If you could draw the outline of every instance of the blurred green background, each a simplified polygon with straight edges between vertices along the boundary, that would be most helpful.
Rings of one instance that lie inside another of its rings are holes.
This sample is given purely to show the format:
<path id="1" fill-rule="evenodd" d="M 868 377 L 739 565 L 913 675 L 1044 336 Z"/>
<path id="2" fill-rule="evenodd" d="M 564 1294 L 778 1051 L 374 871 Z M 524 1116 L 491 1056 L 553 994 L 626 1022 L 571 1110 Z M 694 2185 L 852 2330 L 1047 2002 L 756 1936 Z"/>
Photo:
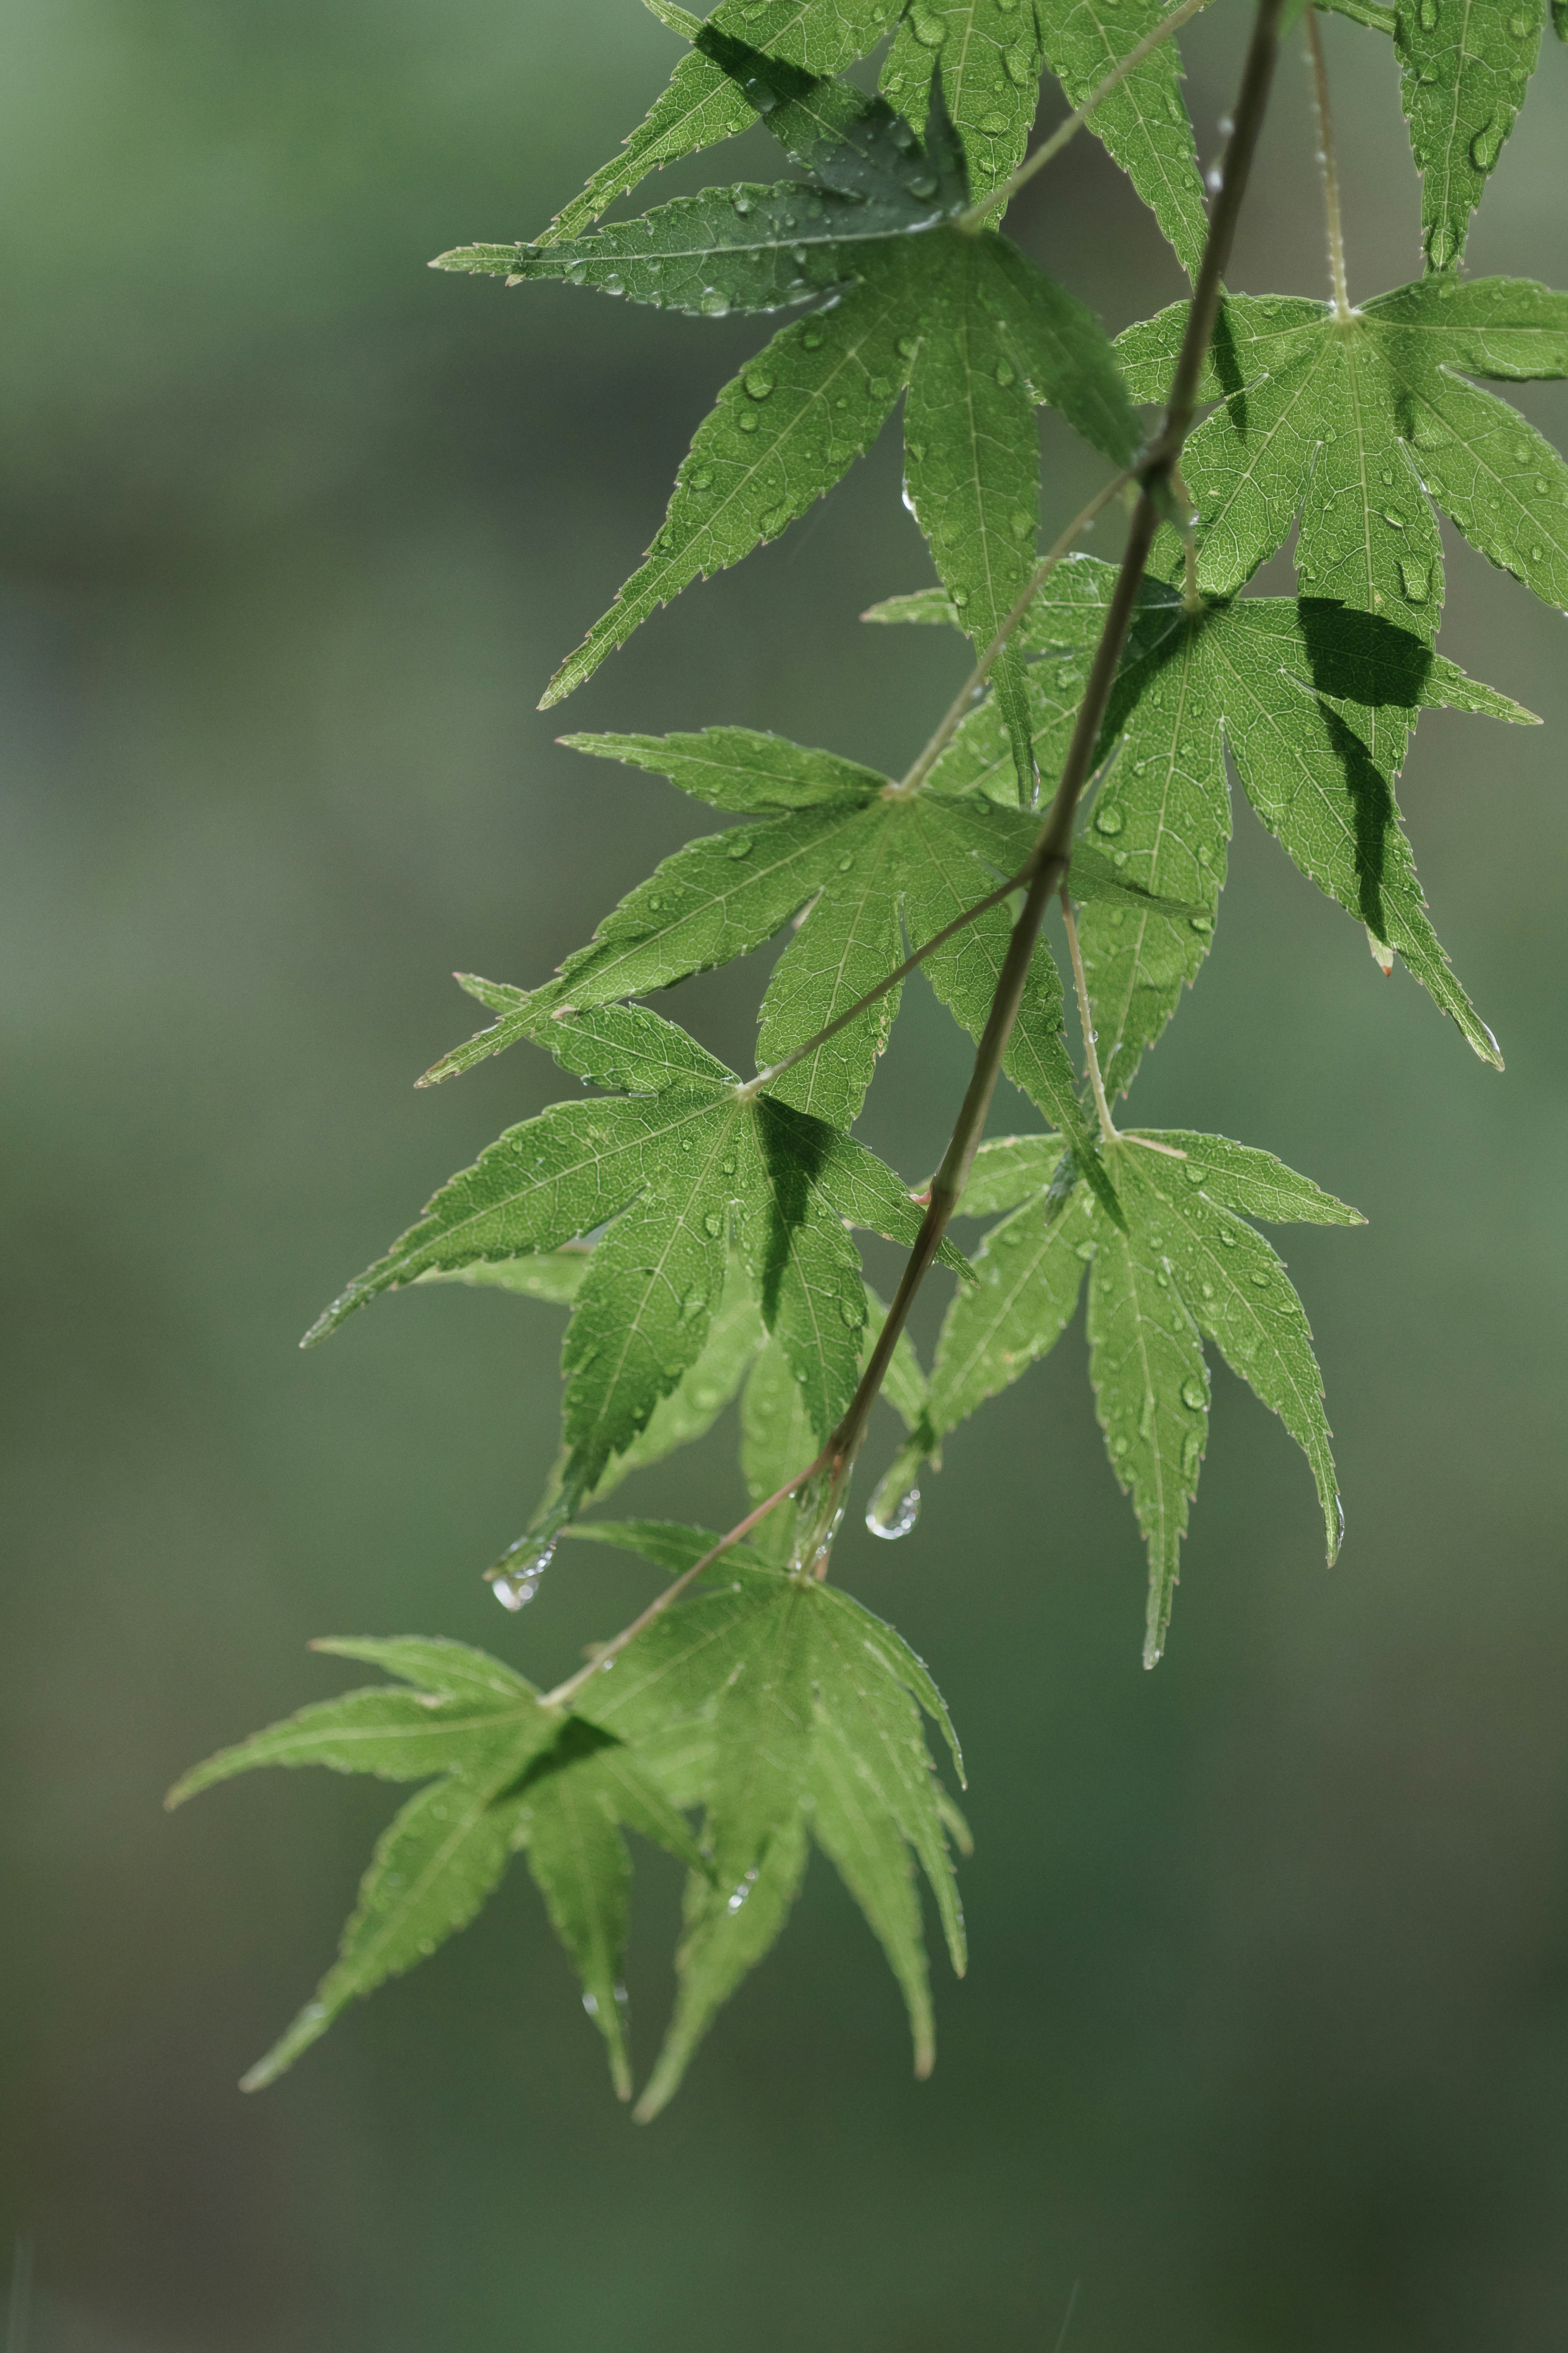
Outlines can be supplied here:
<path id="1" fill-rule="evenodd" d="M 436 1095 L 410 1082 L 474 1021 L 454 966 L 531 984 L 653 860 L 701 827 L 657 781 L 588 764 L 555 745 L 561 724 L 660 729 L 730 721 L 793 733 L 897 768 L 922 740 L 962 666 L 927 633 L 858 629 L 871 598 L 929 579 L 889 437 L 827 505 L 745 568 L 689 593 L 558 715 L 534 702 L 647 542 L 692 423 L 759 333 L 541 288 L 514 292 L 424 271 L 431 254 L 476 237 L 526 235 L 639 116 L 677 53 L 636 0 L 19 0 L 5 12 L 0 734 L 4 738 L 5 1518 L 3 2245 L 36 2249 L 31 2353 L 1049 2353 L 1077 2284 L 1069 2353 L 1561 2348 L 1568 2313 L 1568 1580 L 1563 1577 L 1563 621 L 1456 548 L 1445 648 L 1549 725 L 1424 720 L 1402 792 L 1441 934 L 1510 1058 L 1489 1074 L 1403 974 L 1378 978 L 1360 931 L 1316 897 L 1245 812 L 1224 923 L 1196 995 L 1139 1082 L 1137 1111 L 1280 1151 L 1372 1219 L 1284 1238 L 1321 1345 L 1350 1517 L 1341 1567 L 1325 1576 L 1301 1460 L 1276 1423 L 1223 1373 L 1171 1648 L 1157 1675 L 1140 1667 L 1142 1561 L 1092 1423 L 1080 1333 L 952 1443 L 917 1534 L 896 1549 L 852 1531 L 840 1573 L 933 1662 L 967 1738 L 978 1846 L 964 1883 L 974 1958 L 940 1989 L 935 2079 L 910 2081 L 896 1989 L 846 1896 L 821 1863 L 773 1960 L 745 1988 L 671 2111 L 647 2131 L 617 2110 L 595 2038 L 521 1871 L 478 1925 L 413 1977 L 354 2013 L 279 2087 L 252 2101 L 234 2086 L 328 1959 L 374 1831 L 395 1798 L 324 1776 L 258 1778 L 169 1820 L 159 1810 L 177 1770 L 222 1741 L 342 1685 L 310 1636 L 421 1629 L 481 1642 L 552 1679 L 647 1590 L 647 1572 L 585 1548 L 505 1620 L 477 1572 L 516 1533 L 553 1446 L 558 1316 L 494 1294 L 437 1291 L 395 1302 L 298 1355 L 309 1317 L 439 1179 L 561 1089 L 526 1050 Z M 1145 314 L 1181 281 L 1099 150 L 1084 140 L 1018 208 L 1020 238 L 1109 322 Z M 1415 185 L 1387 44 L 1325 25 L 1344 150 L 1352 292 L 1399 283 L 1417 262 Z M 1568 56 L 1549 39 L 1535 89 L 1474 231 L 1471 263 L 1568 281 Z M 1322 290 L 1322 232 L 1299 55 L 1287 59 L 1232 282 L 1253 290 Z M 963 1080 L 962 1043 L 922 989 L 911 993 L 862 1132 L 912 1177 L 930 1167 Z M 632 1993 L 645 2067 L 668 1998 L 678 1875 L 643 1854 Z M 639 1507 L 722 1521 L 739 1493 L 727 1434 L 627 1490 Z M 726 1055 L 744 1056 L 766 959 L 689 985 L 670 1008 Z M 1247 28 L 1224 0 L 1185 38 L 1206 164 Z M 1100 478 L 1050 423 L 1045 522 L 1054 532 Z M 759 143 L 656 185 L 772 169 Z M 1522 405 L 1568 443 L 1568 390 L 1529 388 Z"/>

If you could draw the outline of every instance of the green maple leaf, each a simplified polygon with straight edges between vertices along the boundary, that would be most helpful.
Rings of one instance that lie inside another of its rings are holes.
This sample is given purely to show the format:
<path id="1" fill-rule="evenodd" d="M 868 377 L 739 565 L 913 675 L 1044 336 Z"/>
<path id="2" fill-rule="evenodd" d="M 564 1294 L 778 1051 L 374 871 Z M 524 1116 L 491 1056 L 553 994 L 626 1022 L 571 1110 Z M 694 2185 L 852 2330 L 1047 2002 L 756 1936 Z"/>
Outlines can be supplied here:
<path id="1" fill-rule="evenodd" d="M 695 51 L 680 59 L 665 91 L 617 155 L 592 176 L 582 194 L 563 208 L 540 243 L 576 237 L 618 197 L 633 190 L 649 173 L 752 128 L 756 114 L 731 78 L 708 57 Z M 875 47 L 899 12 L 897 0 L 723 0 L 707 23 L 820 76 L 834 75 Z"/>
<path id="2" fill-rule="evenodd" d="M 805 1044 L 904 960 L 904 934 L 918 948 L 1021 867 L 1034 843 L 1037 819 L 984 797 L 1005 756 L 994 704 L 986 703 L 961 729 L 950 754 L 921 791 L 906 794 L 877 772 L 741 728 L 676 736 L 577 735 L 563 739 L 576 748 L 665 776 L 718 807 L 756 813 L 756 822 L 688 844 L 605 919 L 591 944 L 567 959 L 557 980 L 531 994 L 481 985 L 500 1019 L 436 1065 L 428 1079 L 441 1079 L 528 1035 L 547 1043 L 552 1016 L 661 987 L 750 951 L 810 909 L 775 968 L 761 1010 L 760 1060 L 766 1067 Z M 769 1092 L 842 1128 L 856 1117 L 900 1002 L 892 990 L 770 1087 Z M 1005 1068 L 1057 1124 L 1083 1134 L 1075 1071 L 1064 1044 L 1062 986 L 1047 947 L 1040 945 Z M 1004 902 L 933 951 L 923 966 L 936 993 L 973 1037 L 983 1029 L 1010 936 L 1011 916 Z M 1091 844 L 1074 871 L 1084 896 L 1141 913 L 1157 902 Z M 1046 745 L 1060 715 L 1043 715 L 1036 744 Z M 1165 913 L 1179 916 L 1197 908 L 1168 900 Z"/>
<path id="3" fill-rule="evenodd" d="M 834 288 L 828 306 L 785 328 L 726 388 L 695 438 L 651 554 L 547 690 L 545 707 L 576 688 L 652 612 L 699 576 L 738 561 L 808 510 L 871 443 L 907 385 L 906 489 L 945 585 L 977 647 L 988 646 L 1029 579 L 1038 518 L 1037 403 L 1050 400 L 1090 442 L 1121 464 L 1137 449 L 1140 432 L 1107 341 L 1094 318 L 993 229 L 971 234 L 957 224 L 971 193 L 963 153 L 935 83 L 924 148 L 889 106 L 705 28 L 702 40 L 810 180 L 708 192 L 578 238 L 544 246 L 459 248 L 437 265 L 526 280 L 554 277 L 692 311 L 767 311 Z M 1009 650 L 996 664 L 995 687 L 1014 729 L 1021 798 L 1034 798 L 1017 657 Z"/>
<path id="4" fill-rule="evenodd" d="M 509 1131 L 434 1197 L 424 1217 L 320 1317 L 306 1341 L 321 1339 L 372 1297 L 429 1273 L 543 1252 L 607 1225 L 578 1283 L 563 1350 L 565 1468 L 558 1513 L 564 1518 L 647 1427 L 657 1406 L 699 1361 L 723 1297 L 731 1232 L 735 1229 L 763 1323 L 783 1343 L 818 1435 L 826 1435 L 854 1390 L 868 1307 L 849 1223 L 912 1243 L 921 1212 L 893 1174 L 861 1145 L 779 1099 L 742 1093 L 735 1076 L 679 1029 L 643 1009 L 614 1006 L 543 1024 L 540 1039 L 566 1068 L 622 1094 L 558 1105 Z M 944 1244 L 944 1262 L 963 1272 L 961 1254 Z"/>
<path id="5" fill-rule="evenodd" d="M 1431 635 L 1444 598 L 1442 557 L 1434 501 L 1480 553 L 1556 607 L 1568 607 L 1568 465 L 1515 409 L 1466 379 L 1476 375 L 1519 381 L 1568 375 L 1568 297 L 1526 280 L 1441 276 L 1390 291 L 1339 322 L 1327 305 L 1295 298 L 1226 298 L 1206 364 L 1200 397 L 1222 403 L 1185 444 L 1182 467 L 1198 509 L 1198 580 L 1209 594 L 1230 595 L 1301 523 L 1295 565 L 1303 587 Z M 1117 348 L 1136 397 L 1163 398 L 1186 314 L 1179 304 L 1123 332 Z M 1168 532 L 1155 564 L 1173 573 L 1181 553 Z M 1443 0 L 1444 9 L 1462 13 L 1468 0 Z"/>
<path id="6" fill-rule="evenodd" d="M 626 1936 L 630 1867 L 621 1827 L 636 1829 L 701 1873 L 706 1867 L 686 1824 L 645 1762 L 600 1726 L 542 1705 L 534 1687 L 488 1655 L 439 1639 L 337 1639 L 312 1647 L 381 1667 L 413 1688 L 384 1683 L 310 1706 L 196 1767 L 170 1793 L 171 1807 L 219 1781 L 262 1766 L 321 1765 L 401 1782 L 441 1776 L 405 1805 L 378 1841 L 336 1963 L 290 2027 L 243 2081 L 247 2090 L 269 2084 L 321 2037 L 346 2005 L 424 1958 L 477 1915 L 516 1851 L 524 1851 L 550 1915 L 584 1988 L 584 2001 L 605 2038 L 617 2094 L 631 2094 L 622 1970 Z"/>
<path id="7" fill-rule="evenodd" d="M 1422 206 L 1423 247 L 1429 273 L 1455 270 L 1463 253 L 1470 220 L 1515 120 L 1538 58 L 1546 0 L 1398 0 L 1395 41 L 1401 65 L 1401 92 L 1415 161 L 1423 176 Z"/>
<path id="8" fill-rule="evenodd" d="M 1265 1153 L 1222 1138 L 1171 1130 L 1128 1135 L 1107 1150 L 1126 1227 L 1113 1225 L 1055 1136 L 1016 1138 L 981 1148 L 963 1214 L 1010 1211 L 986 1236 L 975 1262 L 980 1282 L 955 1301 L 943 1325 L 931 1382 L 928 1417 L 938 1434 L 950 1430 L 1052 1347 L 1071 1318 L 1088 1269 L 1090 1372 L 1112 1469 L 1131 1501 L 1149 1551 L 1150 1583 L 1144 1662 L 1154 1664 L 1163 1647 L 1206 1434 L 1210 1387 L 1202 1343 L 1207 1338 L 1263 1403 L 1278 1413 L 1310 1461 L 1322 1508 L 1331 1562 L 1340 1543 L 1341 1514 L 1320 1379 L 1305 1314 L 1280 1261 L 1247 1219 L 1355 1224 L 1361 1217 Z"/>
<path id="9" fill-rule="evenodd" d="M 950 1719 L 927 1670 L 891 1629 L 834 1587 L 768 1567 L 744 1546 L 731 1547 L 713 1567 L 711 1585 L 656 1620 L 580 1697 L 580 1711 L 624 1740 L 684 1743 L 691 1784 L 707 1799 L 704 1841 L 712 1872 L 689 1883 L 676 2016 L 637 2114 L 647 2119 L 666 2105 L 719 2007 L 782 1928 L 805 1866 L 807 1834 L 837 1867 L 887 1955 L 909 2009 L 917 2074 L 929 2073 L 935 2051 L 926 1961 L 912 1868 L 917 1858 L 931 1887 L 955 1971 L 965 1967 L 964 1935 L 946 1835 L 954 1813 L 933 1771 L 921 1727 L 922 1708 L 940 1727 L 963 1774 Z M 637 1549 L 672 1573 L 691 1567 L 716 1540 L 704 1531 L 636 1521 L 583 1525 L 574 1533 Z"/>
<path id="10" fill-rule="evenodd" d="M 1098 748 L 1105 767 L 1090 814 L 1091 838 L 1156 898 L 1142 907 L 1092 902 L 1084 914 L 1083 947 L 1108 1087 L 1125 1092 L 1143 1050 L 1161 1031 L 1207 952 L 1225 875 L 1229 821 L 1226 751 L 1256 811 L 1306 875 L 1365 924 L 1384 969 L 1396 951 L 1481 1058 L 1501 1066 L 1495 1040 L 1453 975 L 1430 922 L 1393 791 L 1420 709 L 1447 707 L 1525 724 L 1533 715 L 1434 653 L 1426 641 L 1379 617 L 1329 600 L 1251 597 L 1216 601 L 1188 616 L 1175 589 L 1145 580 Z M 1103 623 L 1116 569 L 1081 556 L 1060 565 L 1039 594 L 1024 627 L 1030 643 L 1058 649 L 1045 673 L 1043 728 L 1076 690 Z M 942 600 L 927 594 L 879 608 L 888 618 L 941 619 Z M 1156 901 L 1195 902 L 1199 912 L 1173 918 Z"/>

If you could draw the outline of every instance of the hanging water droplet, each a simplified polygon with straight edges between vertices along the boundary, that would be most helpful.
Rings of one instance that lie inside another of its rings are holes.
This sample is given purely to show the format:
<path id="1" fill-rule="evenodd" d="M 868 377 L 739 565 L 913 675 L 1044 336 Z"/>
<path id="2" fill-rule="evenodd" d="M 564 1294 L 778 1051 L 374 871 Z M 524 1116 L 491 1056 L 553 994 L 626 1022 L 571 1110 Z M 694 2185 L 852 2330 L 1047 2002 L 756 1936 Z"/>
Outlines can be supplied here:
<path id="1" fill-rule="evenodd" d="M 517 1612 L 534 1598 L 541 1581 L 553 1557 L 556 1547 L 555 1538 L 542 1543 L 535 1537 L 525 1536 L 518 1539 L 489 1575 L 497 1600 L 509 1611 Z"/>
<path id="2" fill-rule="evenodd" d="M 1212 195 L 1220 193 L 1224 185 L 1224 175 L 1222 168 L 1216 165 L 1210 168 L 1205 174 L 1205 185 Z"/>
<path id="3" fill-rule="evenodd" d="M 879 1485 L 865 1516 L 868 1532 L 887 1541 L 898 1540 L 910 1532 L 917 1523 L 921 1502 L 921 1490 L 917 1483 L 906 1483 L 902 1464 L 895 1464 L 894 1470 Z"/>

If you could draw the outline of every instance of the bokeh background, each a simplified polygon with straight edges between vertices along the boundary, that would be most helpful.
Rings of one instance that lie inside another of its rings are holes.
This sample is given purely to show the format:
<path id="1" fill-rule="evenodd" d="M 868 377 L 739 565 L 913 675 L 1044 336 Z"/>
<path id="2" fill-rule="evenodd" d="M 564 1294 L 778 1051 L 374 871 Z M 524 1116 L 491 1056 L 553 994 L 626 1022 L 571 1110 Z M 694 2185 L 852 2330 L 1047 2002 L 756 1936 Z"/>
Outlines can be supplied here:
<path id="1" fill-rule="evenodd" d="M 721 2020 L 675 2108 L 634 2128 L 608 2092 L 596 2039 L 521 1869 L 479 1924 L 253 2101 L 234 2088 L 326 1961 L 394 1792 L 325 1777 L 258 1777 L 166 1818 L 159 1799 L 209 1748 L 342 1684 L 308 1637 L 329 1630 L 443 1631 L 552 1679 L 646 1593 L 636 1564 L 587 1554 L 563 1562 L 526 1618 L 502 1617 L 477 1573 L 520 1525 L 552 1449 L 559 1317 L 495 1294 L 437 1291 L 384 1303 L 324 1352 L 294 1342 L 342 1278 L 374 1255 L 437 1181 L 561 1082 L 542 1056 L 518 1051 L 434 1096 L 409 1082 L 474 1015 L 454 967 L 533 983 L 695 822 L 659 782 L 584 762 L 554 743 L 562 724 L 659 729 L 747 722 L 898 769 L 934 718 L 962 657 L 927 633 L 858 629 L 856 616 L 930 573 L 900 501 L 895 443 L 738 573 L 694 590 L 605 668 L 565 715 L 534 703 L 553 664 L 603 607 L 655 528 L 675 465 L 714 388 L 759 338 L 557 290 L 428 276 L 428 256 L 475 237 L 526 235 L 640 116 L 677 53 L 636 0 L 15 0 L 0 81 L 0 737 L 5 905 L 4 2246 L 24 2232 L 35 2253 L 28 2353 L 1537 2353 L 1568 2328 L 1568 1578 L 1563 1576 L 1563 1047 L 1568 664 L 1562 617 L 1456 547 L 1444 647 L 1549 724 L 1427 716 L 1402 792 L 1441 934 L 1510 1058 L 1505 1078 L 1483 1069 L 1405 976 L 1379 979 L 1358 929 L 1295 874 L 1245 809 L 1217 946 L 1194 997 L 1142 1077 L 1144 1119 L 1214 1127 L 1272 1147 L 1370 1214 L 1354 1231 L 1283 1238 L 1318 1334 L 1348 1503 L 1342 1563 L 1326 1575 L 1306 1470 L 1280 1429 L 1224 1372 L 1167 1661 L 1140 1667 L 1142 1561 L 1094 1431 L 1080 1335 L 952 1441 L 916 1535 L 892 1548 L 852 1531 L 844 1579 L 933 1661 L 967 1740 L 978 1852 L 963 1876 L 974 1952 L 968 1981 L 939 1987 L 942 2057 L 934 2081 L 910 2082 L 892 1981 L 841 1889 L 820 1863 L 773 1958 Z M 1387 46 L 1340 20 L 1325 24 L 1344 153 L 1352 292 L 1372 293 L 1415 270 L 1417 197 Z M 1087 139 L 1030 189 L 1019 237 L 1111 324 L 1179 290 L 1174 265 Z M 1568 55 L 1552 41 L 1471 247 L 1472 267 L 1568 280 Z M 1304 72 L 1285 63 L 1233 282 L 1317 293 L 1325 281 Z M 912 1177 L 931 1166 L 961 1087 L 965 1054 L 923 988 L 911 990 L 864 1134 Z M 632 1996 L 645 2066 L 669 1997 L 673 1868 L 640 1868 Z M 1218 145 L 1247 24 L 1222 0 L 1185 39 L 1204 161 Z M 712 1047 L 746 1054 L 766 958 L 689 986 L 671 1007 Z M 726 1431 L 626 1501 L 721 1522 L 739 1493 Z M 1047 426 L 1053 531 L 1099 479 L 1098 463 Z M 775 167 L 744 145 L 650 192 Z M 1568 442 L 1568 390 L 1525 391 L 1522 405 Z"/>

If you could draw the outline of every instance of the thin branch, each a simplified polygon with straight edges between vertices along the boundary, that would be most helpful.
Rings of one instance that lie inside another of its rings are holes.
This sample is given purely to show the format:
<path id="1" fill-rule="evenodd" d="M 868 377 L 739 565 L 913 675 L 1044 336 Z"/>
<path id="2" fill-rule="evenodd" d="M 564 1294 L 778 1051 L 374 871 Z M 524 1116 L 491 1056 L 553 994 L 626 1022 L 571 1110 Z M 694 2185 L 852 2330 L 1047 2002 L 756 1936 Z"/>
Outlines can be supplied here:
<path id="1" fill-rule="evenodd" d="M 1070 550 L 1072 543 L 1132 479 L 1134 469 L 1126 468 L 1106 485 L 1068 525 L 1038 564 L 1025 588 L 986 648 L 914 764 L 892 791 L 892 797 L 908 797 L 920 788 L 952 738 L 1005 646 L 1025 617 L 1035 596 Z"/>
<path id="2" fill-rule="evenodd" d="M 1318 133 L 1318 159 L 1324 197 L 1331 280 L 1335 317 L 1342 322 L 1353 316 L 1349 298 L 1337 159 L 1333 137 L 1328 80 L 1316 6 L 1308 3 L 1301 23 L 1311 70 L 1314 111 Z"/>
<path id="3" fill-rule="evenodd" d="M 1102 1138 L 1109 1145 L 1120 1140 L 1106 1096 L 1097 1050 L 1097 1041 L 1078 931 L 1069 892 L 1064 879 L 1060 895 L 1088 1069 Z"/>
<path id="4" fill-rule="evenodd" d="M 972 1076 L 917 1239 L 874 1349 L 849 1406 L 829 1441 L 835 1466 L 824 1512 L 830 1518 L 864 1434 L 868 1418 L 915 1297 L 963 1192 L 1024 992 L 1045 907 L 1070 863 L 1073 818 L 1088 776 L 1145 567 L 1185 437 L 1190 429 L 1223 291 L 1223 279 L 1271 88 L 1284 0 L 1259 0 L 1230 136 L 1161 434 L 1138 467 L 1142 492 L 1057 791 L 1029 862 L 1033 871 L 1024 905 L 1017 918 L 977 1051 Z"/>
<path id="5" fill-rule="evenodd" d="M 729 1547 L 739 1541 L 773 1508 L 826 1471 L 831 1473 L 818 1514 L 819 1526 L 829 1527 L 910 1309 L 962 1198 L 1023 996 L 1045 907 L 1070 863 L 1072 821 L 1088 776 L 1164 498 L 1195 413 L 1198 386 L 1215 323 L 1236 225 L 1268 99 L 1277 58 L 1282 0 L 1259 0 L 1231 134 L 1161 435 L 1137 468 L 1141 494 L 1061 776 L 1028 865 L 1027 896 L 1015 925 L 960 1112 L 900 1284 L 850 1405 L 816 1459 L 740 1522 L 577 1674 L 546 1695 L 545 1704 L 563 1705 Z"/>
<path id="6" fill-rule="evenodd" d="M 1009 203 L 1014 195 L 1068 144 L 1102 102 L 1158 47 L 1201 10 L 1207 0 L 1182 0 L 1182 5 L 1166 16 L 1129 52 L 1070 116 L 1000 185 L 958 216 L 958 226 L 972 235 L 985 226 L 988 216 Z"/>

